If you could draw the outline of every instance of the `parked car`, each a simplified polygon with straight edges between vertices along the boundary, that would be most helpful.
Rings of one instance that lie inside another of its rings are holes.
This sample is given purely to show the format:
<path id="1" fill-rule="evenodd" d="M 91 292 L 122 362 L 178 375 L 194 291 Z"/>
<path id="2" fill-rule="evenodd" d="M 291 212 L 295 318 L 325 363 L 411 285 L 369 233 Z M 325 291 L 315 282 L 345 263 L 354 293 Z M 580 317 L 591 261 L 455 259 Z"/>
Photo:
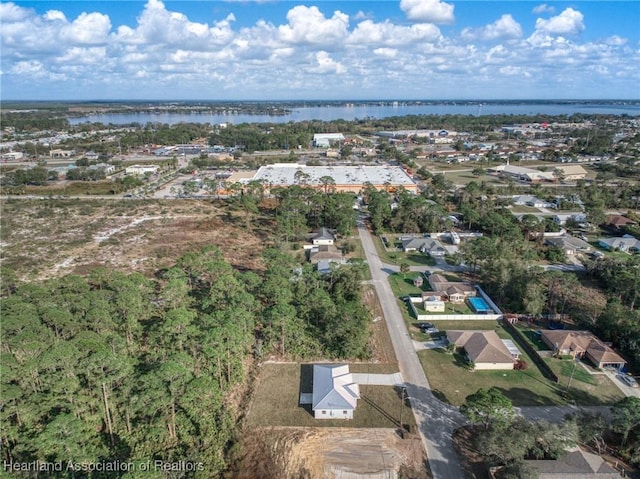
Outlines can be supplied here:
<path id="1" fill-rule="evenodd" d="M 631 377 L 633 376 L 626 375 L 620 374 L 622 375 L 619 375 L 620 380 L 628 386 L 631 387 L 639 387 L 639 385 L 635 378 Z"/>
<path id="2" fill-rule="evenodd" d="M 439 331 L 433 323 L 426 322 L 424 323 L 420 323 L 419 326 L 421 332 L 426 333 L 435 333 Z"/>

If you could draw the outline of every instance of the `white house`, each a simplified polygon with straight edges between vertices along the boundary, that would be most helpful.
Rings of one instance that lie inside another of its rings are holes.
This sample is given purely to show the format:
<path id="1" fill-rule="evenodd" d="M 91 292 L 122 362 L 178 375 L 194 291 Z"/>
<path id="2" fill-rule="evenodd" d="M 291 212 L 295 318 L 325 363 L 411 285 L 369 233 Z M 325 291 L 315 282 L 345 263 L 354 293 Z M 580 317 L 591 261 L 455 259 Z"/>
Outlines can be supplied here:
<path id="1" fill-rule="evenodd" d="M 513 204 L 520 206 L 528 206 L 538 208 L 547 208 L 551 207 L 551 203 L 540 199 L 533 195 L 519 195 L 513 196 Z"/>
<path id="2" fill-rule="evenodd" d="M 328 228 L 322 227 L 313 235 L 312 240 L 312 245 L 334 245 L 335 240 L 335 236 Z"/>
<path id="3" fill-rule="evenodd" d="M 584 214 L 557 214 L 559 215 L 554 215 L 552 219 L 556 224 L 561 225 L 565 225 L 568 220 L 574 221 L 578 223 L 583 223 L 587 221 L 587 216 Z"/>
<path id="4" fill-rule="evenodd" d="M 360 397 L 359 386 L 355 383 L 347 365 L 322 364 L 320 365 L 314 365 L 313 372 L 312 410 L 316 419 L 352 419 L 355 410 L 357 406 L 357 401 Z"/>

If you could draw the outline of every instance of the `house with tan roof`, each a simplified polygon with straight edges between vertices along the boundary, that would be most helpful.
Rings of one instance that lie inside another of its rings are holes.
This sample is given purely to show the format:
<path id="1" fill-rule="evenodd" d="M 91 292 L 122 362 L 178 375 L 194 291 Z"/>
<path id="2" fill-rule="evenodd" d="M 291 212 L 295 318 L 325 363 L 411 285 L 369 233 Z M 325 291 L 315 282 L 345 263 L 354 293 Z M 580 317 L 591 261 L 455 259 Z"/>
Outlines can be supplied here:
<path id="1" fill-rule="evenodd" d="M 576 446 L 575 448 L 569 449 L 565 455 L 555 460 L 526 460 L 525 462 L 534 468 L 537 473 L 537 479 L 614 479 L 622 477 L 619 473 L 600 456 L 586 451 Z"/>
<path id="2" fill-rule="evenodd" d="M 429 283 L 433 291 L 423 293 L 423 296 L 440 296 L 442 300 L 454 303 L 463 303 L 467 297 L 475 297 L 477 293 L 476 289 L 471 284 L 463 282 L 452 282 L 442 275 L 437 273 L 429 275 Z"/>
<path id="3" fill-rule="evenodd" d="M 612 215 L 607 217 L 607 225 L 612 226 L 615 230 L 619 230 L 623 227 L 629 225 L 633 225 L 637 224 L 637 222 L 625 216 L 621 215 Z"/>
<path id="4" fill-rule="evenodd" d="M 553 350 L 563 355 L 581 358 L 585 357 L 591 361 L 598 369 L 609 368 L 621 369 L 627 362 L 610 347 L 603 342 L 589 331 L 553 330 L 541 330 L 541 339 Z"/>
<path id="5" fill-rule="evenodd" d="M 519 352 L 512 342 L 509 342 L 509 348 L 505 342 L 494 331 L 454 330 L 449 330 L 447 333 L 447 338 L 449 342 L 465 352 L 469 360 L 473 362 L 475 370 L 510 370 L 514 368 L 515 360 L 519 357 Z"/>

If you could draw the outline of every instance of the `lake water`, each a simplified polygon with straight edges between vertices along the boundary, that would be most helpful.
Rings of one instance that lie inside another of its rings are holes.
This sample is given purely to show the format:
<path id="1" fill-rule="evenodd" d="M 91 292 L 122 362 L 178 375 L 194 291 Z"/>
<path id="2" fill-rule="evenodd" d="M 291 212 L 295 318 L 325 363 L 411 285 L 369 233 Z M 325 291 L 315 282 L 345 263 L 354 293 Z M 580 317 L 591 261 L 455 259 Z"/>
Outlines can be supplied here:
<path id="1" fill-rule="evenodd" d="M 99 122 L 105 124 L 123 125 L 136 122 L 144 125 L 150 122 L 166 124 L 189 123 L 209 123 L 213 124 L 228 123 L 234 124 L 247 123 L 286 123 L 292 121 L 318 120 L 329 121 L 342 119 L 348 121 L 359 119 L 372 118 L 378 119 L 396 116 L 417 115 L 447 115 L 451 114 L 480 116 L 501 114 L 514 115 L 532 115 L 541 114 L 545 115 L 602 114 L 640 116 L 640 104 L 636 102 L 632 104 L 593 103 L 530 103 L 516 104 L 512 103 L 460 104 L 406 105 L 395 106 L 374 104 L 347 106 L 330 105 L 293 108 L 289 114 L 280 116 L 239 114 L 195 113 L 172 113 L 168 112 L 156 113 L 128 113 L 100 114 L 68 119 L 72 125 L 88 122 Z"/>

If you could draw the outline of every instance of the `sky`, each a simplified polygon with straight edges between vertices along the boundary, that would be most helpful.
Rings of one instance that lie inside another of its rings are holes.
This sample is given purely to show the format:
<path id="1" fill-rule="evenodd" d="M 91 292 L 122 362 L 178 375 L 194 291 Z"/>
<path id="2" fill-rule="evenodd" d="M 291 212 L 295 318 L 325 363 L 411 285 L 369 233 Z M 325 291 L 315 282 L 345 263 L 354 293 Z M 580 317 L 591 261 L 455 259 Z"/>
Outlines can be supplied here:
<path id="1" fill-rule="evenodd" d="M 316 1 L 307 2 L 267 0 L 191 1 L 130 0 L 90 1 L 54 0 L 0 2 L 0 98 L 6 100 L 250 100 L 487 99 L 640 99 L 640 0 L 604 1 L 444 1 L 440 0 Z"/>

